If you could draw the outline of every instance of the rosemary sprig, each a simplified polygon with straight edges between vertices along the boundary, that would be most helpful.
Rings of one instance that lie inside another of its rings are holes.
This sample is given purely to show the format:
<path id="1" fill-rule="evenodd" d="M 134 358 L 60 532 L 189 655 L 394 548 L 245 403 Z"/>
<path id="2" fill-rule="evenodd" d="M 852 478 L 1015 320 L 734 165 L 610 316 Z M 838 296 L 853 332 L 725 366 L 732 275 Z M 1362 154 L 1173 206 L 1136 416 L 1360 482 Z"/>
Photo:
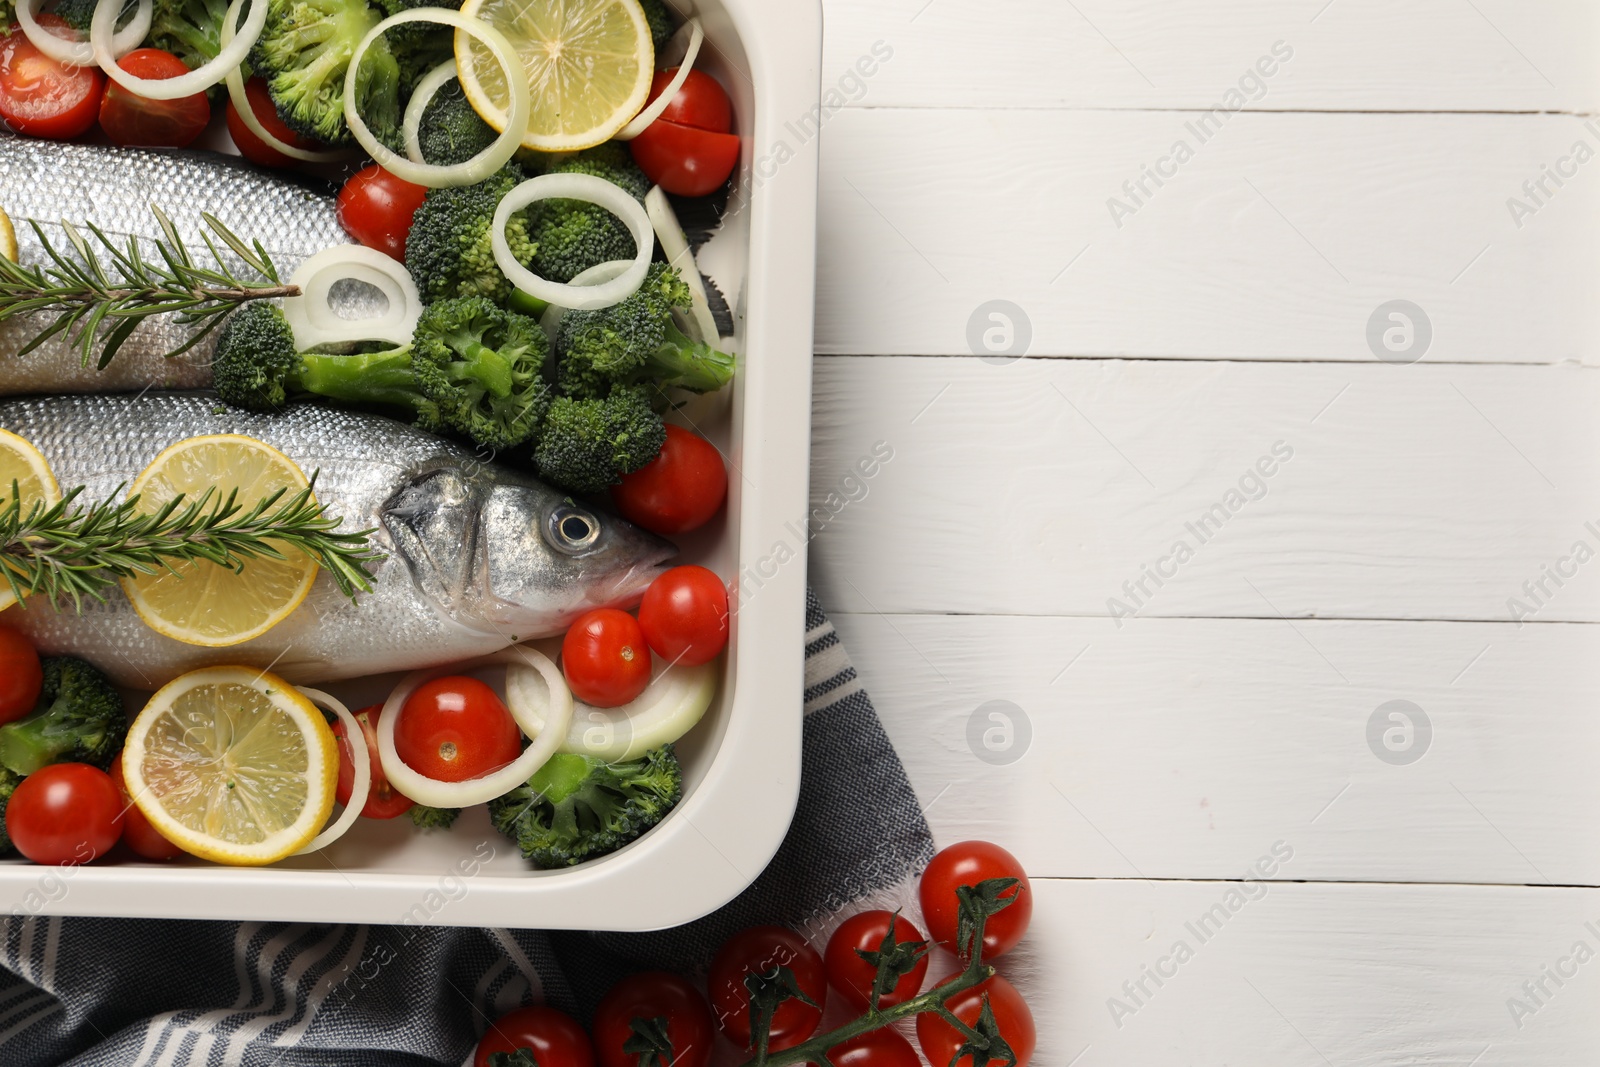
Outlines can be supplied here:
<path id="1" fill-rule="evenodd" d="M 247 508 L 237 503 L 237 492 L 208 489 L 195 500 L 179 495 L 151 514 L 140 512 L 137 495 L 120 501 L 121 487 L 107 500 L 86 505 L 77 503 L 85 487 L 73 487 L 52 507 L 36 501 L 23 513 L 16 482 L 0 500 L 0 576 L 19 600 L 28 594 L 43 595 L 58 611 L 66 598 L 80 611 L 85 596 L 104 601 L 106 591 L 123 578 L 166 571 L 177 574 L 176 565 L 203 559 L 239 572 L 253 559 L 285 559 L 282 547 L 303 552 L 331 574 L 345 596 L 372 589 L 369 565 L 384 557 L 370 546 L 368 535 L 375 531 L 339 532 L 340 518 L 328 516 L 313 496 L 315 474 L 308 487 L 287 498 L 283 488 Z"/>
<path id="2" fill-rule="evenodd" d="M 24 355 L 59 334 L 79 349 L 85 367 L 98 350 L 97 368 L 104 369 L 140 323 L 154 315 L 170 313 L 195 331 L 167 356 L 182 354 L 218 327 L 229 313 L 248 301 L 298 295 L 298 286 L 283 284 L 268 253 L 258 240 L 248 244 L 209 212 L 201 215 L 209 231 L 200 232 L 213 264 L 198 263 L 167 215 L 158 207 L 151 205 L 164 237 L 145 241 L 129 236 L 122 246 L 91 222 L 81 228 L 62 220 L 71 250 L 53 244 L 37 220 L 27 219 L 50 261 L 31 267 L 0 257 L 0 320 L 37 312 L 48 322 L 17 354 Z M 238 273 L 228 266 L 218 242 L 232 252 L 247 269 Z M 152 245 L 158 258 L 152 259 L 142 249 Z"/>

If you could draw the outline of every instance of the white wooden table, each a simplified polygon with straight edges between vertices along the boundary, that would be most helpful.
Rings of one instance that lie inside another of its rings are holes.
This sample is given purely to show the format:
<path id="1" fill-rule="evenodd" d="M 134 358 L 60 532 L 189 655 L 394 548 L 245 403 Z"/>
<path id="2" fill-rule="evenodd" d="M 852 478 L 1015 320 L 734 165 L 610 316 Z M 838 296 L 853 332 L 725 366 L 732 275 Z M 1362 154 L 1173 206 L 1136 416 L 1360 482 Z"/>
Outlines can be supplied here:
<path id="1" fill-rule="evenodd" d="M 1041 1023 L 1040 1065 L 1577 1066 L 1600 1058 L 1600 617 L 1600 44 L 1600 3 L 1577 0 L 828 0 L 824 84 L 841 90 L 822 130 L 811 574 L 887 724 L 940 842 L 984 836 L 1009 846 L 1037 877 L 1038 906 L 1024 977 Z M 880 441 L 894 454 L 870 480 L 851 473 Z"/>

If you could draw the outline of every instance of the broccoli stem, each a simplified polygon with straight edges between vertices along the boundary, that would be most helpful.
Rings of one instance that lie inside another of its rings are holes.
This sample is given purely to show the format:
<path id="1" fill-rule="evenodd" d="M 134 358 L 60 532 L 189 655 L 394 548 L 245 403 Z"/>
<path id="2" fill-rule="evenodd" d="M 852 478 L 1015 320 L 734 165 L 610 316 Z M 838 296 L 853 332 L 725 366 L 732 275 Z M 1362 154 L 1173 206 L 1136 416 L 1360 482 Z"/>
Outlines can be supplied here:
<path id="1" fill-rule="evenodd" d="M 340 355 L 311 352 L 300 354 L 300 366 L 292 384 L 302 391 L 350 403 L 384 405 L 419 411 L 423 400 L 416 387 L 409 347 L 366 354 Z"/>
<path id="2" fill-rule="evenodd" d="M 51 714 L 52 710 L 9 724 L 0 733 L 0 764 L 20 775 L 26 776 L 54 762 L 74 744 L 73 735 L 68 731 L 57 732 L 53 730 L 55 716 Z"/>
<path id="3" fill-rule="evenodd" d="M 461 360 L 452 364 L 446 369 L 451 378 L 457 381 L 475 381 L 481 384 L 489 394 L 498 399 L 504 399 L 510 396 L 513 386 L 512 365 L 501 353 L 476 341 L 469 341 L 458 350 Z"/>
<path id="4" fill-rule="evenodd" d="M 669 384 L 700 393 L 716 391 L 728 383 L 734 374 L 734 357 L 688 337 L 673 324 L 669 323 L 666 330 L 666 340 L 654 352 L 647 371 L 650 376 Z"/>
<path id="5" fill-rule="evenodd" d="M 514 312 L 534 318 L 540 317 L 550 308 L 550 304 L 521 290 L 513 288 L 508 301 L 509 308 Z"/>

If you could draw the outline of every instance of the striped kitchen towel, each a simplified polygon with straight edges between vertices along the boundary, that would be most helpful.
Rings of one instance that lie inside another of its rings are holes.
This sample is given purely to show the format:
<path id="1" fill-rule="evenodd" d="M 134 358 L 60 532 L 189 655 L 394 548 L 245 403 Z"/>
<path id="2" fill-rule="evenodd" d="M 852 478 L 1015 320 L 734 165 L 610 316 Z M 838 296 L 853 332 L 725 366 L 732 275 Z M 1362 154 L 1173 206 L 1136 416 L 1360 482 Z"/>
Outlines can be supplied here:
<path id="1" fill-rule="evenodd" d="M 645 934 L 551 933 L 528 930 L 35 917 L 0 918 L 0 1067 L 213 1067 L 456 1067 L 464 1062 L 490 1019 L 523 1003 L 546 1002 L 585 1019 L 609 985 L 628 971 L 660 966 L 693 973 L 731 931 L 756 923 L 778 923 L 804 931 L 825 932 L 832 916 L 853 902 L 895 889 L 932 856 L 931 837 L 909 783 L 844 650 L 814 596 L 808 594 L 803 782 L 794 822 L 777 856 L 746 893 L 710 916 L 676 929 Z"/>

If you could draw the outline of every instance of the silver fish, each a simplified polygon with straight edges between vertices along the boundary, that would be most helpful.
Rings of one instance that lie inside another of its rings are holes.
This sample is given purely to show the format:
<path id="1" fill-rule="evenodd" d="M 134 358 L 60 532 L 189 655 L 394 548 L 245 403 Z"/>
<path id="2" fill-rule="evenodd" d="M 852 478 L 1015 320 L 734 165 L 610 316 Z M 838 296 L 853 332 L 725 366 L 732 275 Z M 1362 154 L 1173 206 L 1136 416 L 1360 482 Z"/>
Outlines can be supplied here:
<path id="1" fill-rule="evenodd" d="M 337 222 L 332 198 L 244 161 L 211 153 L 115 148 L 0 135 L 0 206 L 13 221 L 19 245 L 19 262 L 41 266 L 49 261 L 27 219 L 37 220 L 57 249 L 70 249 L 61 221 L 92 222 L 114 239 L 153 240 L 161 235 L 151 204 L 162 207 L 197 258 L 206 255 L 201 212 L 209 212 L 247 241 L 259 240 L 285 280 L 305 258 L 329 246 L 350 242 Z M 209 385 L 215 332 L 182 356 L 164 358 L 193 333 L 169 316 L 155 316 L 136 330 L 104 371 L 82 365 L 80 354 L 60 335 L 24 356 L 15 355 L 48 321 L 36 314 L 0 321 L 0 395 L 133 391 L 143 388 L 195 388 Z"/>
<path id="2" fill-rule="evenodd" d="M 81 655 L 132 688 L 153 689 L 185 671 L 210 664 L 239 663 L 269 669 L 302 684 L 443 664 L 501 649 L 519 640 L 562 633 L 578 614 L 599 606 L 630 606 L 676 551 L 673 545 L 619 519 L 589 511 L 554 489 L 419 430 L 385 418 L 304 404 L 270 418 L 228 408 L 207 394 L 150 393 L 142 395 L 45 397 L 0 401 L 0 426 L 27 438 L 45 455 L 62 487 L 86 486 L 85 500 L 105 499 L 134 478 L 168 445 L 192 436 L 225 433 L 250 435 L 279 449 L 317 478 L 316 496 L 347 529 L 377 528 L 371 541 L 389 557 L 375 567 L 374 591 L 350 601 L 325 573 L 318 576 L 307 599 L 288 619 L 263 636 L 229 648 L 211 649 L 176 642 L 146 627 L 118 589 L 102 604 L 86 601 L 81 615 L 36 597 L 3 613 L 4 622 L 27 633 L 44 653 Z"/>

